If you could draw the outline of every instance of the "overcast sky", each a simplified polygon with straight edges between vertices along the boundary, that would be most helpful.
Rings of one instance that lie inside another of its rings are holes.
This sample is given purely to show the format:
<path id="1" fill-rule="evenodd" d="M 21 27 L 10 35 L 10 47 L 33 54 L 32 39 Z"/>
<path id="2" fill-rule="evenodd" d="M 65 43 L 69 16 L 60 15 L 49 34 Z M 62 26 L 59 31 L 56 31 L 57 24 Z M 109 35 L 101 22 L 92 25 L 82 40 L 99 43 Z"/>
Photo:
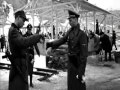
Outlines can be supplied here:
<path id="1" fill-rule="evenodd" d="M 115 9 L 120 10 L 120 0 L 88 0 L 89 2 L 103 9 L 108 10 L 112 10 L 110 9 L 115 10 L 117 10 Z"/>

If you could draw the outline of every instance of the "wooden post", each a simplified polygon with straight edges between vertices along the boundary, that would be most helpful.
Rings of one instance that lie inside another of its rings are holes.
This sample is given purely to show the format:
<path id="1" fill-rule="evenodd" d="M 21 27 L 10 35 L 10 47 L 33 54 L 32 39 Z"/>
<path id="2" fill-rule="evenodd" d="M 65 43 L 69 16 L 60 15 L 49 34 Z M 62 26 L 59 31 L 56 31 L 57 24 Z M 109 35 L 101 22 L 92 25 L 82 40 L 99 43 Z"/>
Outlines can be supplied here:
<path id="1" fill-rule="evenodd" d="M 32 15 L 33 23 L 33 33 L 35 33 L 34 22 L 34 11 L 32 11 Z"/>
<path id="2" fill-rule="evenodd" d="M 56 31 L 55 38 L 58 39 L 58 19 L 56 19 L 56 26 L 55 33 Z"/>
<path id="3" fill-rule="evenodd" d="M 112 18 L 112 22 L 111 20 L 112 24 L 112 32 L 113 30 L 113 15 Z"/>
<path id="4" fill-rule="evenodd" d="M 95 11 L 93 12 L 94 18 L 94 32 L 96 33 L 95 29 L 96 31 L 96 22 L 95 24 L 96 20 L 96 15 L 95 17 L 96 12 Z"/>
<path id="5" fill-rule="evenodd" d="M 104 14 L 105 19 L 104 22 L 104 33 L 108 33 L 106 31 L 106 14 Z"/>
<path id="6" fill-rule="evenodd" d="M 52 34 L 51 32 L 52 38 L 53 39 L 54 38 L 53 33 L 53 26 L 54 18 L 53 17 L 54 13 L 53 9 L 54 10 L 53 6 L 53 2 L 51 1 L 52 14 L 52 21 L 51 30 Z"/>
<path id="7" fill-rule="evenodd" d="M 88 24 L 87 15 L 87 11 L 86 13 L 86 31 L 88 28 Z"/>
<path id="8" fill-rule="evenodd" d="M 5 21 L 5 17 L 4 15 L 3 24 L 3 34 L 4 36 L 4 31 Z"/>

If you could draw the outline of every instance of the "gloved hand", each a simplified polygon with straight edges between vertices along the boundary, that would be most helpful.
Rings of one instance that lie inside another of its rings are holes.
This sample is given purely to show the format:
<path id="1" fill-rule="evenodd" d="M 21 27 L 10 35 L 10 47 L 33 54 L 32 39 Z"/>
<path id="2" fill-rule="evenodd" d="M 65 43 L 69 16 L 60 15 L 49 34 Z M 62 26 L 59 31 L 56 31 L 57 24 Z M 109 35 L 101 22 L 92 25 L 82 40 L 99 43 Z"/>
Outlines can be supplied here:
<path id="1" fill-rule="evenodd" d="M 80 82 L 84 83 L 85 81 L 85 76 L 76 75 L 76 77 Z"/>
<path id="2" fill-rule="evenodd" d="M 52 42 L 47 42 L 46 45 L 46 49 L 49 49 L 47 48 L 52 47 Z"/>
<path id="3" fill-rule="evenodd" d="M 31 61 L 31 64 L 35 64 L 33 63 L 35 62 L 33 58 Z"/>
<path id="4" fill-rule="evenodd" d="M 31 54 L 29 54 L 29 58 L 30 60 L 34 58 L 35 57 Z"/>

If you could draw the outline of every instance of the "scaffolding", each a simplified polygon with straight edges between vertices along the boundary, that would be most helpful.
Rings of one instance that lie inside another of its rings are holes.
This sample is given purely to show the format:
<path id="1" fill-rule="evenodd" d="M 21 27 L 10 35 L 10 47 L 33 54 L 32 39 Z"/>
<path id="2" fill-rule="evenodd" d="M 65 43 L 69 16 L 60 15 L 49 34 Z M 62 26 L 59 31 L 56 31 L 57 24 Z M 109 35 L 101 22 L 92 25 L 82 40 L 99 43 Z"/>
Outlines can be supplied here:
<path id="1" fill-rule="evenodd" d="M 113 17 L 110 12 L 107 11 L 96 6 L 92 4 L 87 1 L 83 0 L 73 0 L 75 1 L 71 0 L 21 0 L 23 1 L 17 0 L 5 0 L 9 3 L 13 5 L 14 9 L 15 12 L 19 10 L 23 10 L 28 14 L 26 15 L 31 15 L 33 20 L 33 22 L 32 24 L 34 28 L 35 24 L 35 17 L 36 15 L 41 23 L 42 21 L 47 20 L 49 22 L 51 28 L 52 36 L 53 39 L 53 33 L 52 28 L 54 24 L 56 31 L 55 29 L 55 33 L 58 34 L 59 30 L 59 27 L 62 28 L 61 21 L 65 22 L 67 20 L 68 14 L 68 10 L 72 10 L 78 13 L 79 15 L 80 13 L 80 17 L 79 21 L 82 28 L 82 26 L 85 26 L 81 29 L 84 29 L 89 30 L 88 24 L 92 22 L 89 22 L 89 19 L 92 18 L 93 26 L 93 30 L 95 33 L 96 25 L 96 17 L 101 16 L 103 17 L 102 20 L 99 21 L 99 26 L 106 31 L 106 19 L 108 15 L 111 15 L 111 19 Z M 20 5 L 16 6 L 16 1 L 19 1 L 20 3 Z M 68 27 L 68 24 L 66 24 L 66 27 Z M 112 31 L 113 29 L 113 24 L 112 26 Z M 103 24 L 103 26 L 100 25 Z M 55 36 L 56 38 L 58 37 L 56 36 Z M 38 24 L 39 26 L 39 23 Z M 84 25 L 83 24 L 84 22 Z M 35 32 L 35 29 L 34 30 Z"/>

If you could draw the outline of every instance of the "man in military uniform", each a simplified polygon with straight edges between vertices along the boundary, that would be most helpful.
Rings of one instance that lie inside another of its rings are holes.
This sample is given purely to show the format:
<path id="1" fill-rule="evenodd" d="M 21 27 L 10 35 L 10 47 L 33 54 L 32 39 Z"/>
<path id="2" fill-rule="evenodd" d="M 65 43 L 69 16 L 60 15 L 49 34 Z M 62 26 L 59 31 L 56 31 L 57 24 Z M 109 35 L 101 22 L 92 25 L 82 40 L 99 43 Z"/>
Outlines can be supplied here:
<path id="1" fill-rule="evenodd" d="M 116 41 L 116 34 L 114 30 L 113 29 L 112 36 L 112 48 L 114 44 L 116 50 L 117 50 Z"/>
<path id="2" fill-rule="evenodd" d="M 27 51 L 29 55 L 27 56 L 29 56 L 28 59 L 28 73 L 30 77 L 30 86 L 33 87 L 32 78 L 33 71 L 34 59 L 34 47 L 37 53 L 39 57 L 40 56 L 40 52 L 38 48 L 37 44 L 34 45 L 27 48 Z M 27 31 L 24 36 L 27 37 L 31 36 L 32 34 L 33 36 L 32 31 L 32 26 L 33 25 L 29 24 L 27 26 Z"/>
<path id="3" fill-rule="evenodd" d="M 22 28 L 24 24 L 24 22 L 28 20 L 26 17 L 25 12 L 21 10 L 21 11 L 16 12 L 15 15 L 15 22 L 11 24 L 11 26 L 9 30 L 8 36 L 8 40 L 11 54 L 10 56 L 12 57 L 9 58 L 11 62 L 11 66 L 9 78 L 9 90 L 29 90 L 28 85 L 28 75 L 27 60 L 27 56 L 28 56 L 26 52 L 28 47 L 34 45 L 39 42 L 42 37 L 43 39 L 42 35 L 39 35 L 39 32 L 41 31 L 37 31 L 35 35 L 32 35 L 28 37 L 24 37 L 20 31 L 20 28 Z"/>
<path id="4" fill-rule="evenodd" d="M 67 33 L 66 34 L 66 35 L 59 39 L 52 42 L 47 42 L 46 47 L 49 48 L 47 47 L 52 47 L 54 49 L 60 46 L 60 45 L 65 43 L 66 41 L 68 44 L 68 56 L 69 60 L 68 65 L 68 90 L 86 90 L 85 81 L 84 83 L 83 77 L 85 74 L 86 63 L 88 54 L 88 45 L 87 36 L 80 28 L 80 26 L 78 22 L 79 15 L 76 13 L 70 10 L 68 11 L 69 15 L 69 23 L 71 26 L 70 31 L 69 29 Z"/>

